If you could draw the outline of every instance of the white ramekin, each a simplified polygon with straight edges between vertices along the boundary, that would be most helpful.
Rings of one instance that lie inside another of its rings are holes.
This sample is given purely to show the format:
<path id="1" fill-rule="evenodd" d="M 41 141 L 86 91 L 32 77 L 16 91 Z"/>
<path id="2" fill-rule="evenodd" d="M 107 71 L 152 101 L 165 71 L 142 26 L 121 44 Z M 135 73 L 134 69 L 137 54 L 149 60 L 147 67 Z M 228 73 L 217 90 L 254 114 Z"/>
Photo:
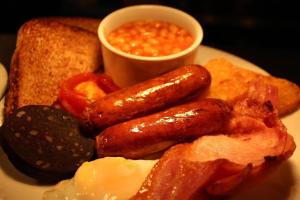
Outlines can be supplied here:
<path id="1" fill-rule="evenodd" d="M 101 22 L 98 29 L 98 34 L 100 41 L 102 44 L 102 52 L 103 56 L 105 73 L 111 76 L 115 83 L 121 87 L 126 87 L 145 80 L 159 75 L 165 72 L 180 66 L 193 63 L 196 51 L 203 38 L 203 30 L 200 24 L 191 16 L 180 10 L 165 6 L 155 5 L 139 5 L 135 6 L 131 6 L 120 9 L 113 12 L 104 18 Z M 160 20 L 169 22 L 177 25 L 189 31 L 195 39 L 192 45 L 188 48 L 178 53 L 166 56 L 152 57 L 138 56 L 126 53 L 116 48 L 109 44 L 106 37 L 110 32 L 127 22 L 138 20 Z"/>

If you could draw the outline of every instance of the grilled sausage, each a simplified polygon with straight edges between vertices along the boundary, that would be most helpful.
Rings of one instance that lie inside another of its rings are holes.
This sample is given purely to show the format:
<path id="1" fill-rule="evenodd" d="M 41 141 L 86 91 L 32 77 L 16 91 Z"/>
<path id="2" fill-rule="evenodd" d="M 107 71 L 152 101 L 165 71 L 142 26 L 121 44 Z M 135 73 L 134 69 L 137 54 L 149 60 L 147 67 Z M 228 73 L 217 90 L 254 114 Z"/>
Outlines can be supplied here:
<path id="1" fill-rule="evenodd" d="M 202 135 L 212 133 L 218 130 L 226 123 L 230 113 L 230 108 L 222 100 L 212 99 L 204 99 L 173 107 L 161 112 L 135 119 L 112 126 L 106 129 L 96 137 L 96 144 L 97 152 L 100 157 L 107 156 L 122 156 L 128 158 L 140 158 L 163 150 L 177 143 L 189 141 Z"/>
<path id="2" fill-rule="evenodd" d="M 89 106 L 83 114 L 83 119 L 98 129 L 102 129 L 114 124 L 157 111 L 169 105 L 185 98 L 190 95 L 198 93 L 206 88 L 210 85 L 211 79 L 209 72 L 205 68 L 198 65 L 190 65 L 181 67 L 158 77 L 151 79 L 128 88 L 123 89 L 110 94 L 101 99 L 98 100 Z"/>

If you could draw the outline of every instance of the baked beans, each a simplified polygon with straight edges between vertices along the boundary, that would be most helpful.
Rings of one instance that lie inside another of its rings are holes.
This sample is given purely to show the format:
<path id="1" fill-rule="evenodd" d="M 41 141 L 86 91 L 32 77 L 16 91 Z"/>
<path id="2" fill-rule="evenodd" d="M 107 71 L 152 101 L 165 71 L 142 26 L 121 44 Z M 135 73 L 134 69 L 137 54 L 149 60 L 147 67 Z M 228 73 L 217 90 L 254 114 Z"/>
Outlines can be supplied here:
<path id="1" fill-rule="evenodd" d="M 193 43 L 194 39 L 188 31 L 174 24 L 167 22 L 155 20 L 139 20 L 124 24 L 110 33 L 107 37 L 108 42 L 113 46 L 124 52 L 140 56 L 164 56 L 177 53 L 186 49 Z"/>

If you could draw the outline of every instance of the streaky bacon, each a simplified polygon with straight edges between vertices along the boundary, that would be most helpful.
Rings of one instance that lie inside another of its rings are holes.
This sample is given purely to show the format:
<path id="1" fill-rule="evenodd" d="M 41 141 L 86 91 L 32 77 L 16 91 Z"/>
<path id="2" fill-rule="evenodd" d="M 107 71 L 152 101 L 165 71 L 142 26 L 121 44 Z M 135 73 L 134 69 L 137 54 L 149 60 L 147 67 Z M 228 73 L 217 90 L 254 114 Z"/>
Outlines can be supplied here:
<path id="1" fill-rule="evenodd" d="M 259 80 L 255 82 L 249 83 L 249 89 L 248 94 L 235 103 L 232 113 L 231 119 L 221 132 L 215 133 L 215 135 L 203 136 L 189 144 L 181 144 L 174 146 L 166 152 L 152 170 L 138 192 L 132 199 L 141 199 L 145 200 L 150 199 L 154 199 L 158 200 L 163 199 L 173 200 L 198 199 L 196 200 L 206 199 L 212 196 L 226 195 L 229 194 L 243 184 L 263 175 L 272 168 L 288 158 L 292 155 L 296 147 L 292 136 L 287 133 L 286 129 L 280 120 L 277 113 L 278 97 L 276 88 L 266 85 Z"/>
<path id="2" fill-rule="evenodd" d="M 243 166 L 234 163 L 224 159 L 219 159 L 211 161 L 198 162 L 188 160 L 186 157 L 188 153 L 189 144 L 179 144 L 167 151 L 156 166 L 152 170 L 152 171 L 143 184 L 138 193 L 133 199 L 137 200 L 152 199 L 177 199 L 184 200 L 193 199 L 206 198 L 206 192 L 198 189 L 209 185 L 213 191 L 221 190 L 218 187 L 229 180 L 230 180 L 230 184 L 226 184 L 228 190 L 236 185 L 240 184 L 243 179 L 250 171 L 252 167 L 251 165 Z M 211 186 L 211 180 L 215 180 L 219 178 L 221 181 Z M 227 176 L 228 180 L 223 179 L 222 181 L 221 178 L 225 173 Z M 223 174 L 216 173 L 221 170 Z"/>

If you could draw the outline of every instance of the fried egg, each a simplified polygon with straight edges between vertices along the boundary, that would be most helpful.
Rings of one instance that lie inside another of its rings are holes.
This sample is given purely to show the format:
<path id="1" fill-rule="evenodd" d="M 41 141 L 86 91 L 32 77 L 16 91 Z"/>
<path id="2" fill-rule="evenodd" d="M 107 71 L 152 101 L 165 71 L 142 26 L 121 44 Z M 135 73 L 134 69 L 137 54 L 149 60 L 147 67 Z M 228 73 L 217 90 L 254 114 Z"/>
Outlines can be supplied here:
<path id="1" fill-rule="evenodd" d="M 135 195 L 152 168 L 157 161 L 155 160 L 131 160 L 120 157 L 107 157 L 88 162 L 83 163 L 72 179 L 62 181 L 57 184 L 52 190 L 45 192 L 42 199 L 45 200 L 125 200 L 130 198 Z"/>

